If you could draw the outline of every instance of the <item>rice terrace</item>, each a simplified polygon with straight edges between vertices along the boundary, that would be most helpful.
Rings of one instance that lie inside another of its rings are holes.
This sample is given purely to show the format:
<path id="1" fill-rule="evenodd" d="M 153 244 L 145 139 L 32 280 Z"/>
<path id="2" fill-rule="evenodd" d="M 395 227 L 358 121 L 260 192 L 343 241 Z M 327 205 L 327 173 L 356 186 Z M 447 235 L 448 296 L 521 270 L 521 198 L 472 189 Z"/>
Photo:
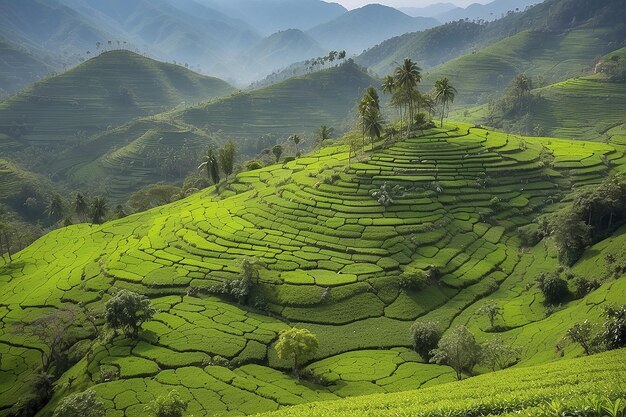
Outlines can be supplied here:
<path id="1" fill-rule="evenodd" d="M 0 0 L 0 417 L 218 417 L 222 416 L 305 417 L 494 417 L 626 417 L 626 2 L 619 0 L 452 0 L 327 1 L 317 0 Z"/>

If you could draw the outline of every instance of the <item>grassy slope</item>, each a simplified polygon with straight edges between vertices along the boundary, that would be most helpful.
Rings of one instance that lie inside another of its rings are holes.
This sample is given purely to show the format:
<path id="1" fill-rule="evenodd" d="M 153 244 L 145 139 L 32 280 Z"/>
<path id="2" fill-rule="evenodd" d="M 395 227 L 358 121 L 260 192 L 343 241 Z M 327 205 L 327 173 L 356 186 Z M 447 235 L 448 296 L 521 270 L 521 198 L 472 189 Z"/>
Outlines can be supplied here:
<path id="1" fill-rule="evenodd" d="M 374 395 L 340 401 L 307 404 L 264 415 L 271 416 L 286 416 L 327 417 L 340 415 L 345 417 L 416 415 L 432 416 L 451 415 L 472 415 L 531 416 L 540 414 L 538 407 L 547 402 L 560 399 L 564 402 L 577 402 L 582 405 L 585 398 L 591 399 L 594 395 L 603 396 L 614 395 L 623 397 L 623 381 L 626 376 L 626 349 L 594 356 L 558 362 L 546 365 L 526 368 L 516 368 L 473 378 L 465 381 L 442 385 L 422 390 L 386 395 Z"/>
<path id="2" fill-rule="evenodd" d="M 14 45 L 0 37 L 0 98 L 11 94 L 28 85 L 40 79 L 53 70 L 53 67 L 43 62 L 27 52 L 16 47 Z"/>
<path id="3" fill-rule="evenodd" d="M 18 125 L 25 127 L 25 133 L 16 139 L 32 144 L 69 141 L 83 132 L 88 134 L 127 122 L 137 117 L 162 112 L 184 102 L 195 102 L 230 93 L 234 88 L 219 79 L 201 76 L 178 66 L 158 62 L 127 51 L 116 51 L 105 53 L 65 73 L 39 82 L 28 89 L 0 104 L 0 130 L 11 135 L 11 127 Z M 121 88 L 127 89 L 133 97 L 133 102 L 127 105 L 119 99 Z"/>
<path id="4" fill-rule="evenodd" d="M 4 159 L 0 159 L 0 202 L 19 193 L 24 187 L 38 187 L 45 184 L 45 188 L 50 188 L 49 181 L 41 176 L 27 171 L 20 168 L 13 163 Z"/>
<path id="5" fill-rule="evenodd" d="M 457 86 L 459 92 L 455 104 L 469 104 L 482 102 L 502 92 L 517 74 L 525 73 L 534 78 L 543 77 L 547 82 L 551 83 L 586 74 L 592 69 L 595 57 L 610 52 L 611 48 L 608 44 L 606 38 L 611 31 L 606 29 L 592 29 L 581 28 L 567 32 L 542 32 L 526 31 L 505 39 L 476 52 L 462 56 L 435 68 L 426 75 L 423 83 L 428 90 L 438 78 L 448 77 L 453 85 Z"/>
<path id="6" fill-rule="evenodd" d="M 77 339 L 88 338 L 93 330 L 83 317 L 101 309 L 112 287 L 127 288 L 150 296 L 160 313 L 147 325 L 137 346 L 118 338 L 106 348 L 97 346 L 62 378 L 56 398 L 92 385 L 117 417 L 143 415 L 143 404 L 175 385 L 190 402 L 190 413 L 232 415 L 269 411 L 288 405 L 372 393 L 401 391 L 452 381 L 451 369 L 422 363 L 409 349 L 408 330 L 415 317 L 436 320 L 445 328 L 457 323 L 468 323 L 481 342 L 494 335 L 484 332 L 486 318 L 473 315 L 485 297 L 493 298 L 505 308 L 503 337 L 523 347 L 523 365 L 559 360 L 554 347 L 569 326 L 584 319 L 597 320 L 603 305 L 622 301 L 626 292 L 626 278 L 607 279 L 601 288 L 584 299 L 567 303 L 564 309 L 546 318 L 539 290 L 532 285 L 538 272 L 557 268 L 553 247 L 542 243 L 528 253 L 520 252 L 514 226 L 528 223 L 556 193 L 565 192 L 573 185 L 598 182 L 608 170 L 599 157 L 604 155 L 621 167 L 626 163 L 621 146 L 547 139 L 525 139 L 477 129 L 465 135 L 466 125 L 456 132 L 429 131 L 427 136 L 395 144 L 347 167 L 348 156 L 345 147 L 332 147 L 296 161 L 238 175 L 218 197 L 212 188 L 180 202 L 100 226 L 75 226 L 52 232 L 16 256 L 14 264 L 0 266 L 0 309 L 3 325 L 0 331 L 0 350 L 3 354 L 0 390 L 0 411 L 16 401 L 39 359 L 38 342 L 10 333 L 13 321 L 37 316 L 51 309 L 75 305 L 81 312 L 76 328 Z M 260 315 L 213 297 L 195 298 L 184 295 L 190 286 L 204 287 L 237 277 L 240 259 L 251 255 L 264 262 L 259 293 L 276 318 Z M 296 382 L 278 370 L 289 365 L 277 359 L 271 345 L 286 322 L 309 328 L 319 336 L 320 348 L 309 366 L 313 373 L 324 375 L 332 382 L 328 387 Z M 439 266 L 443 272 L 442 284 L 419 292 L 400 292 L 395 283 L 402 268 L 408 264 Z M 385 181 L 404 186 L 407 191 L 385 210 L 369 195 Z M 606 252 L 622 250 L 625 230 L 588 253 L 583 266 L 604 258 Z M 494 224 L 480 222 L 495 195 L 504 203 L 489 216 Z M 543 146 L 555 155 L 553 169 L 544 168 L 539 159 Z M 215 354 L 230 360 L 234 369 L 208 365 Z M 101 370 L 118 369 L 120 380 L 101 382 Z M 475 181 L 484 171 L 493 180 L 485 189 Z M 581 354 L 579 348 L 566 346 L 565 357 Z M 326 287 L 331 287 L 330 303 L 320 302 Z M 323 180 L 339 172 L 338 182 Z M 435 180 L 443 192 L 431 191 Z M 71 388 L 64 383 L 76 376 Z"/>
<path id="7" fill-rule="evenodd" d="M 626 82 L 609 81 L 603 74 L 595 74 L 568 80 L 533 90 L 533 94 L 542 98 L 532 112 L 532 126 L 539 125 L 548 135 L 565 138 L 588 140 L 611 140 L 621 144 L 626 143 L 626 118 L 624 114 L 626 107 Z M 488 108 L 486 104 L 465 111 L 459 110 L 452 116 L 459 120 L 479 123 L 488 116 Z M 607 55 L 607 58 L 614 55 L 621 56 L 626 55 L 626 47 Z"/>
<path id="8" fill-rule="evenodd" d="M 161 180 L 180 180 L 187 172 L 176 178 L 163 178 L 156 167 L 144 167 L 145 155 L 159 143 L 177 147 L 185 143 L 200 155 L 213 140 L 208 133 L 221 131 L 223 136 L 238 141 L 247 138 L 257 138 L 266 134 L 273 134 L 284 139 L 294 133 L 306 134 L 305 140 L 312 142 L 312 134 L 322 123 L 337 128 L 351 124 L 351 116 L 354 104 L 367 86 L 379 83 L 352 64 L 340 67 L 294 78 L 272 86 L 250 92 L 242 93 L 187 109 L 158 115 L 154 118 L 140 119 L 95 137 L 79 148 L 70 150 L 51 167 L 52 172 L 68 175 L 76 182 L 83 184 L 103 183 L 104 177 L 112 198 L 120 199 L 142 186 Z"/>

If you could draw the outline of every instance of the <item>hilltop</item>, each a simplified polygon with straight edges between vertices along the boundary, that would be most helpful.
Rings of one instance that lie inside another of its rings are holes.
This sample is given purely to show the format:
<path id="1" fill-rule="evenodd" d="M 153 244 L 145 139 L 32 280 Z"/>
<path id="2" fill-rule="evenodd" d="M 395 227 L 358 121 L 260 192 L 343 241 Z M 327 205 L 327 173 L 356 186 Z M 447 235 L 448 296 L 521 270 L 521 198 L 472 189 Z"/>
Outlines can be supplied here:
<path id="1" fill-rule="evenodd" d="M 106 193 L 115 201 L 125 201 L 130 193 L 146 185 L 160 181 L 178 183 L 197 166 L 198 155 L 202 154 L 210 144 L 218 145 L 227 139 L 236 140 L 240 158 L 256 156 L 269 146 L 286 141 L 289 136 L 295 133 L 304 135 L 304 147 L 313 147 L 315 141 L 313 133 L 323 124 L 342 130 L 352 126 L 354 104 L 369 85 L 379 85 L 378 81 L 354 64 L 347 63 L 337 67 L 290 79 L 272 86 L 201 103 L 195 106 L 135 120 L 123 126 L 92 137 L 79 148 L 69 149 L 46 168 L 80 187 L 99 188 L 106 184 Z M 178 161 L 174 170 L 163 172 L 164 161 L 171 158 Z"/>
<path id="2" fill-rule="evenodd" d="M 199 75 L 179 66 L 157 62 L 128 51 L 114 51 L 104 53 L 67 72 L 41 81 L 0 103 L 0 131 L 25 145 L 61 144 L 68 146 L 94 133 L 129 121 L 137 117 L 159 113 L 186 102 L 191 103 L 231 93 L 234 89 L 225 82 L 218 79 Z"/>
<path id="3" fill-rule="evenodd" d="M 56 395 L 41 415 L 52 410 L 62 396 L 92 387 L 110 410 L 141 416 L 146 402 L 174 387 L 190 402 L 189 413 L 231 415 L 273 411 L 285 406 L 374 393 L 390 393 L 451 382 L 454 376 L 449 367 L 425 363 L 410 347 L 408 331 L 414 319 L 438 322 L 443 329 L 465 323 L 481 342 L 496 336 L 476 311 L 488 299 L 504 309 L 497 336 L 522 348 L 519 369 L 506 374 L 507 381 L 534 372 L 521 366 L 543 364 L 580 355 L 580 347 L 560 344 L 567 329 L 583 319 L 599 322 L 603 306 L 624 302 L 626 278 L 605 261 L 610 254 L 622 264 L 626 229 L 620 228 L 613 236 L 589 249 L 571 271 L 586 276 L 592 269 L 601 286 L 585 296 L 565 300 L 560 309 L 549 312 L 536 282 L 538 274 L 558 270 L 556 251 L 550 239 L 522 250 L 516 227 L 530 224 L 538 215 L 555 210 L 574 188 L 601 182 L 607 173 L 625 170 L 624 145 L 520 137 L 456 124 L 393 143 L 377 143 L 375 149 L 350 159 L 346 145 L 332 146 L 289 162 L 238 174 L 222 185 L 219 195 L 214 187 L 175 203 L 102 225 L 77 225 L 52 232 L 15 256 L 13 262 L 0 261 L 0 303 L 3 307 L 0 346 L 3 352 L 2 371 L 9 384 L 1 385 L 0 406 L 5 411 L 30 389 L 28 380 L 40 362 L 40 342 L 9 331 L 18 320 L 73 306 L 77 309 L 72 332 L 74 365 L 60 378 Z M 90 343 L 103 320 L 95 318 L 116 287 L 148 295 L 159 313 L 145 325 L 137 344 L 119 336 L 103 343 Z M 319 337 L 319 350 L 307 360 L 307 372 L 316 379 L 298 382 L 282 372 L 290 365 L 277 357 L 273 347 L 278 332 L 290 325 L 308 328 Z M 204 295 L 203 290 L 240 278 L 243 257 L 258 259 L 259 276 L 246 306 L 220 294 Z M 604 358 L 538 367 L 573 379 L 569 364 L 609 372 L 624 372 L 617 364 L 624 353 L 617 352 Z M 400 286 L 400 277 L 407 268 L 436 271 L 436 280 L 417 290 Z M 391 205 L 384 207 L 371 194 L 386 183 L 400 190 Z M 485 376 L 460 387 L 491 385 L 497 376 Z M 590 375 L 580 390 L 597 390 Z"/>
<path id="4" fill-rule="evenodd" d="M 530 72 L 536 76 L 541 75 L 552 82 L 561 81 L 586 71 L 592 67 L 597 56 L 605 54 L 621 47 L 626 31 L 620 19 L 626 15 L 625 3 L 617 0 L 602 2 L 583 3 L 578 0 L 548 0 L 524 11 L 516 12 L 495 21 L 480 25 L 467 22 L 455 22 L 419 33 L 393 38 L 367 51 L 355 60 L 382 75 L 393 71 L 394 63 L 408 57 L 416 61 L 427 72 L 426 83 L 431 85 L 437 77 L 445 76 L 458 85 L 465 85 L 460 99 L 464 102 L 475 102 L 483 96 L 500 92 L 517 73 Z"/>
<path id="5" fill-rule="evenodd" d="M 323 45 L 330 50 L 346 50 L 354 53 L 358 53 L 389 38 L 408 32 L 414 32 L 430 28 L 439 24 L 437 20 L 431 18 L 411 17 L 393 8 L 377 4 L 371 4 L 366 6 L 350 11 L 329 22 L 317 26 L 308 31 L 310 35 Z"/>

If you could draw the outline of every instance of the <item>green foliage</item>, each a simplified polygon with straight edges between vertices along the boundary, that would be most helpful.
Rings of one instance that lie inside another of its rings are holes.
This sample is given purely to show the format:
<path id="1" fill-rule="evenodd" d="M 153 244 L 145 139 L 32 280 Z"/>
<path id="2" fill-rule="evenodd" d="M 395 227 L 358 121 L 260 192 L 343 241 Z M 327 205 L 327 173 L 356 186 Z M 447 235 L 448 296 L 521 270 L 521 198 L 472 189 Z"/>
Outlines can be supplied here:
<path id="1" fill-rule="evenodd" d="M 403 271 L 400 275 L 398 279 L 398 285 L 400 289 L 416 291 L 421 289 L 428 284 L 429 281 L 427 273 L 423 270 L 414 265 L 408 265 Z"/>
<path id="2" fill-rule="evenodd" d="M 146 411 L 153 417 L 182 417 L 187 409 L 188 407 L 188 402 L 183 400 L 177 390 L 172 390 L 167 394 L 163 394 L 158 397 L 146 407 Z"/>
<path id="3" fill-rule="evenodd" d="M 476 315 L 485 315 L 489 320 L 491 330 L 495 327 L 495 321 L 499 316 L 503 316 L 503 309 L 495 303 L 491 302 L 487 302 L 476 311 Z"/>
<path id="4" fill-rule="evenodd" d="M 432 351 L 438 347 L 442 334 L 437 323 L 433 322 L 425 322 L 418 320 L 416 320 L 411 327 L 410 331 L 412 343 L 415 350 L 423 359 L 427 364 L 430 360 Z"/>
<path id="5" fill-rule="evenodd" d="M 102 224 L 104 222 L 109 209 L 108 202 L 106 198 L 102 197 L 97 197 L 93 199 L 91 206 L 91 219 L 92 223 L 98 224 Z"/>
<path id="6" fill-rule="evenodd" d="M 464 326 L 458 326 L 447 333 L 442 337 L 438 344 L 437 349 L 434 349 L 431 353 L 433 361 L 439 364 L 445 364 L 450 366 L 455 370 L 458 381 L 462 379 L 463 372 L 471 373 L 473 369 L 480 360 L 481 352 L 481 347 L 476 341 L 473 334 Z"/>
<path id="7" fill-rule="evenodd" d="M 530 223 L 530 224 L 517 228 L 518 235 L 520 238 L 522 245 L 526 247 L 533 247 L 540 242 L 543 238 L 543 232 L 541 228 L 538 224 L 534 223 Z"/>
<path id="8" fill-rule="evenodd" d="M 515 364 L 520 360 L 522 353 L 521 348 L 506 344 L 502 339 L 494 338 L 481 345 L 480 362 L 493 371 L 502 370 Z"/>
<path id="9" fill-rule="evenodd" d="M 283 151 L 283 149 L 281 145 L 276 145 L 272 148 L 272 152 L 276 159 L 276 163 L 278 163 L 282 155 Z"/>
<path id="10" fill-rule="evenodd" d="M 435 100 L 440 103 L 442 107 L 441 112 L 441 125 L 443 128 L 443 121 L 450 104 L 454 102 L 457 92 L 456 88 L 451 85 L 447 77 L 443 78 L 435 82 Z"/>
<path id="11" fill-rule="evenodd" d="M 219 164 L 218 157 L 215 153 L 214 148 L 208 148 L 205 155 L 202 160 L 202 163 L 199 165 L 198 170 L 205 170 L 208 179 L 212 181 L 216 186 L 220 181 L 219 168 Z"/>
<path id="12" fill-rule="evenodd" d="M 108 325 L 115 329 L 122 329 L 126 335 L 136 339 L 142 324 L 152 318 L 157 311 L 150 305 L 150 301 L 147 297 L 122 289 L 115 294 L 105 305 L 105 319 Z"/>
<path id="13" fill-rule="evenodd" d="M 557 273 L 540 273 L 536 280 L 539 288 L 544 296 L 545 302 L 550 305 L 554 305 L 563 302 L 569 294 L 569 290 L 567 282 Z"/>
<path id="14" fill-rule="evenodd" d="M 233 172 L 236 153 L 236 147 L 235 143 L 231 140 L 222 146 L 219 151 L 219 164 L 226 177 L 230 176 Z"/>
<path id="15" fill-rule="evenodd" d="M 318 341 L 315 335 L 306 329 L 291 328 L 291 329 L 281 331 L 279 335 L 278 340 L 275 345 L 275 349 L 278 357 L 284 360 L 289 360 L 293 359 L 293 372 L 296 377 L 298 376 L 301 363 L 305 358 L 314 354 L 318 348 Z"/>
<path id="16" fill-rule="evenodd" d="M 54 412 L 52 417 L 103 417 L 105 414 L 105 408 L 103 402 L 98 398 L 93 390 L 88 390 L 83 392 L 69 395 L 61 400 Z"/>
<path id="17" fill-rule="evenodd" d="M 160 183 L 148 186 L 132 194 L 126 204 L 135 212 L 141 212 L 170 203 L 177 200 L 180 197 L 181 189 L 175 186 L 167 184 Z"/>
<path id="18" fill-rule="evenodd" d="M 603 335 L 604 341 L 608 349 L 618 349 L 626 346 L 626 304 L 624 304 L 619 307 L 607 307 L 604 311 L 604 319 L 605 317 Z"/>
<path id="19" fill-rule="evenodd" d="M 600 339 L 594 330 L 593 324 L 587 320 L 581 323 L 577 323 L 567 331 L 566 336 L 569 340 L 580 345 L 583 349 L 586 355 L 590 355 L 601 351 L 601 341 Z"/>
<path id="20" fill-rule="evenodd" d="M 573 282 L 575 294 L 577 298 L 581 298 L 585 296 L 595 290 L 599 288 L 601 284 L 596 279 L 589 278 L 582 276 L 575 276 L 572 281 Z"/>

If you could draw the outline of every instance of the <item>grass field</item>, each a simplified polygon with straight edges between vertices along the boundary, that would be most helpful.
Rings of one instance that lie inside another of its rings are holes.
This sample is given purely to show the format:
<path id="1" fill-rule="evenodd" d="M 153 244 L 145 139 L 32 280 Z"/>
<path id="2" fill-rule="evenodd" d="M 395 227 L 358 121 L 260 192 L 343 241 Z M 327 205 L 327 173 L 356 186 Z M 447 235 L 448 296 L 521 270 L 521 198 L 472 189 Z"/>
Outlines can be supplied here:
<path id="1" fill-rule="evenodd" d="M 93 387 L 106 404 L 110 416 L 145 416 L 144 405 L 156 396 L 175 387 L 190 404 L 190 415 L 246 415 L 277 410 L 286 406 L 370 394 L 398 392 L 444 384 L 454 379 L 450 368 L 426 363 L 410 349 L 408 330 L 415 318 L 437 321 L 443 329 L 465 323 L 481 342 L 493 337 L 484 318 L 474 314 L 487 298 L 504 307 L 500 337 L 523 349 L 517 378 L 536 378 L 536 372 L 522 366 L 548 363 L 581 355 L 580 347 L 565 345 L 561 353 L 554 348 L 572 324 L 588 319 L 596 323 L 604 306 L 624 302 L 626 278 L 605 277 L 598 267 L 606 253 L 622 253 L 626 228 L 590 250 L 575 268 L 583 272 L 594 268 L 603 285 L 584 299 L 568 301 L 561 310 L 548 315 L 535 279 L 539 272 L 555 270 L 558 265 L 552 243 L 546 240 L 530 250 L 521 250 L 515 231 L 578 186 L 600 182 L 609 170 L 608 160 L 616 171 L 625 166 L 624 145 L 513 136 L 460 124 L 427 131 L 424 135 L 377 148 L 349 162 L 346 146 L 332 146 L 288 163 L 237 174 L 217 196 L 214 187 L 175 203 L 100 226 L 78 225 L 52 232 L 18 254 L 10 264 L 0 260 L 0 350 L 3 354 L 0 375 L 0 416 L 24 394 L 44 348 L 39 341 L 13 332 L 16 321 L 31 319 L 57 308 L 77 308 L 75 351 L 89 352 L 60 379 L 54 399 L 40 415 L 52 410 L 63 395 Z M 119 337 L 107 344 L 91 343 L 95 332 L 87 317 L 99 312 L 114 288 L 124 288 L 149 296 L 158 313 L 145 327 L 138 344 Z M 306 361 L 307 372 L 328 382 L 323 385 L 293 379 L 285 373 L 290 364 L 278 358 L 273 348 L 278 332 L 290 325 L 309 328 L 319 338 L 319 350 Z M 190 287 L 203 288 L 238 277 L 242 257 L 255 257 L 261 264 L 259 284 L 254 293 L 264 310 L 250 309 L 213 296 L 193 297 L 186 294 Z M 400 289 L 397 278 L 407 266 L 425 269 L 432 265 L 442 271 L 439 282 L 418 291 Z M 370 195 L 385 183 L 402 188 L 391 207 L 383 207 Z M 588 369 L 597 369 L 603 377 L 624 354 L 616 353 L 597 364 L 592 358 Z M 528 391 L 528 402 L 505 397 L 514 407 L 538 404 L 535 391 Z M 579 387 L 583 393 L 596 380 L 591 377 Z M 546 368 L 563 375 L 557 363 Z M 472 400 L 460 401 L 455 406 L 464 407 Z M 545 392 L 560 394 L 558 386 Z M 487 375 L 475 381 L 494 381 Z"/>

